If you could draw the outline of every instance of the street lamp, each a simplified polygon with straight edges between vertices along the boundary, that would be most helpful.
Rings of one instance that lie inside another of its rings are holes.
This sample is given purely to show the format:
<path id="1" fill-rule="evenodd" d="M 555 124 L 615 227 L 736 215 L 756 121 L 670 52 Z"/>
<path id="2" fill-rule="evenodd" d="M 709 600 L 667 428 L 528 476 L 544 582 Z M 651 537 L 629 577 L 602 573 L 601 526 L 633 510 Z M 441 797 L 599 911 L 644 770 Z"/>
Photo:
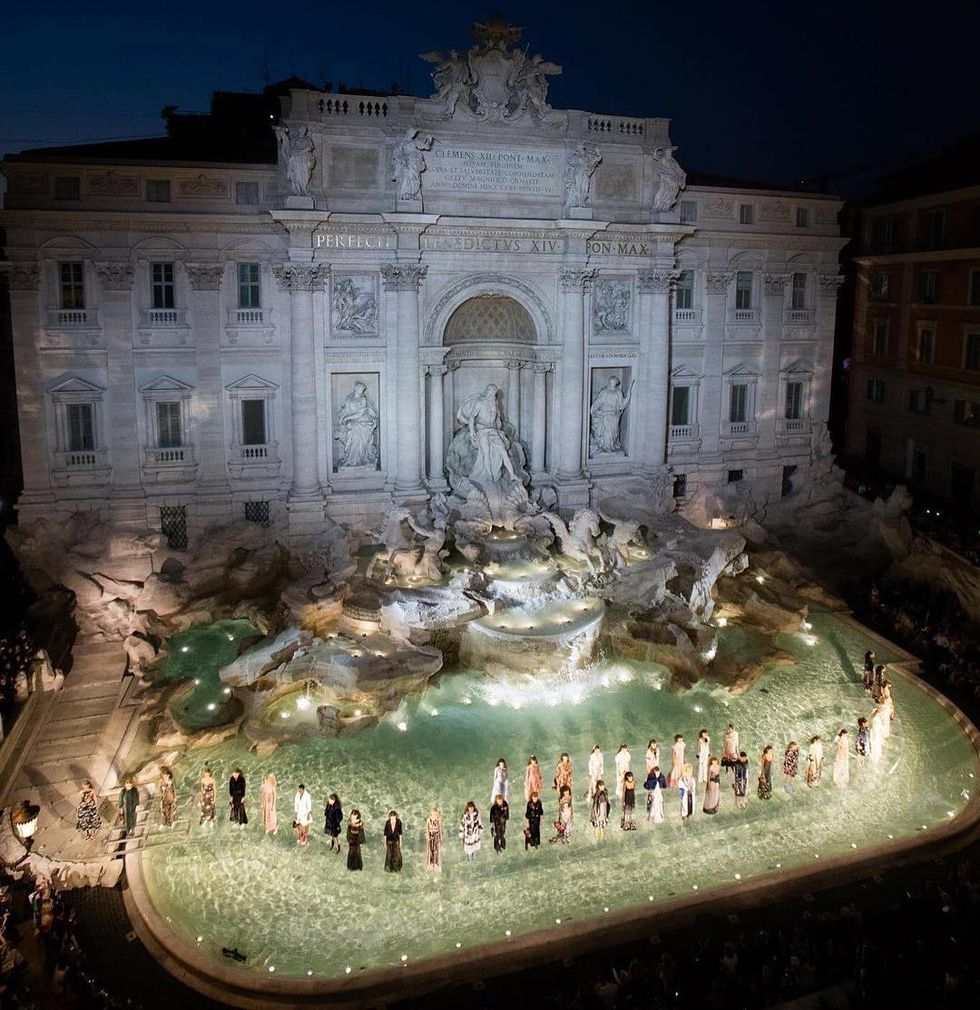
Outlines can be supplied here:
<path id="1" fill-rule="evenodd" d="M 12 865 L 17 866 L 30 855 L 38 825 L 38 821 L 41 810 L 40 806 L 23 799 L 20 804 L 11 808 L 9 816 L 13 834 L 24 847 L 26 853 Z"/>

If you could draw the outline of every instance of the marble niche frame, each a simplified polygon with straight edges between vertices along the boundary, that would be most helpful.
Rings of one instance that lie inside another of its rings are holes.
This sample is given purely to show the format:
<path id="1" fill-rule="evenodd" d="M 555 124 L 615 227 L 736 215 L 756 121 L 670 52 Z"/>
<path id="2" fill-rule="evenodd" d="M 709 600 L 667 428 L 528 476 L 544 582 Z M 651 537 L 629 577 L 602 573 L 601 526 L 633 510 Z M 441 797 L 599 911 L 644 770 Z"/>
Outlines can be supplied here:
<path id="1" fill-rule="evenodd" d="M 330 485 L 340 491 L 381 488 L 385 485 L 388 462 L 388 447 L 386 443 L 386 429 L 387 405 L 385 401 L 383 368 L 380 362 L 368 359 L 331 360 L 328 355 L 326 379 L 327 392 L 326 417 L 327 421 L 326 462 Z M 344 467 L 339 464 L 335 420 L 338 409 L 358 381 L 363 382 L 367 388 L 367 395 L 379 415 L 375 439 L 378 456 L 374 467 Z"/>
<path id="2" fill-rule="evenodd" d="M 588 472 L 595 474 L 618 474 L 631 472 L 636 459 L 635 433 L 637 424 L 634 415 L 635 400 L 631 400 L 620 422 L 620 441 L 623 447 L 621 451 L 593 455 L 591 450 L 592 434 L 591 406 L 599 392 L 604 388 L 611 376 L 616 375 L 621 379 L 621 388 L 625 390 L 637 377 L 637 355 L 626 353 L 591 355 L 588 362 L 588 381 L 585 406 L 585 436 L 584 455 Z"/>

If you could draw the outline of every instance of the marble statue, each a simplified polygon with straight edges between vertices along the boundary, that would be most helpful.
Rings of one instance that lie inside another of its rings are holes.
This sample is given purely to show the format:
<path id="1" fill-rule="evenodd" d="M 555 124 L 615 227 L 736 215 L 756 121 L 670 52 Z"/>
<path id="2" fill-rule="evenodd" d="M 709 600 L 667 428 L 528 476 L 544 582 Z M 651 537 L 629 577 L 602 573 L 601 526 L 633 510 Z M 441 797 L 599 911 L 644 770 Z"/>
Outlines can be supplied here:
<path id="1" fill-rule="evenodd" d="M 292 195 L 310 197 L 311 193 L 311 181 L 317 161 L 315 154 L 315 146 L 306 126 L 302 125 L 294 128 L 287 126 L 277 126 L 273 127 L 278 143 L 278 159 L 280 170 Z"/>
<path id="2" fill-rule="evenodd" d="M 633 383 L 624 395 L 621 390 L 621 379 L 617 376 L 611 376 L 605 388 L 598 393 L 592 403 L 590 410 L 591 423 L 590 440 L 590 455 L 623 451 L 620 435 L 621 419 L 631 399 Z"/>
<path id="3" fill-rule="evenodd" d="M 611 533 L 602 535 L 599 539 L 599 546 L 607 558 L 608 564 L 616 568 L 620 568 L 630 561 L 640 551 L 645 551 L 646 547 L 641 530 L 641 523 L 634 520 L 617 519 L 599 511 L 600 518 L 613 527 Z"/>
<path id="4" fill-rule="evenodd" d="M 567 208 L 588 206 L 590 202 L 591 181 L 596 168 L 603 161 L 598 149 L 581 142 L 575 148 L 568 156 L 564 175 L 564 204 Z"/>
<path id="5" fill-rule="evenodd" d="M 395 147 L 392 158 L 392 179 L 396 184 L 398 201 L 417 200 L 421 198 L 422 175 L 426 167 L 424 152 L 431 149 L 434 139 L 431 135 L 422 135 L 418 129 L 413 127 L 408 129 L 402 141 Z"/>
<path id="6" fill-rule="evenodd" d="M 420 55 L 421 60 L 434 64 L 436 69 L 431 73 L 436 89 L 436 94 L 432 96 L 434 100 L 444 103 L 444 111 L 447 118 L 452 117 L 461 98 L 467 93 L 467 89 L 473 84 L 467 57 L 452 48 L 447 55 L 437 51 L 428 52 Z"/>
<path id="7" fill-rule="evenodd" d="M 421 553 L 416 566 L 416 573 L 418 577 L 431 580 L 440 580 L 443 570 L 442 561 L 450 553 L 445 547 L 447 535 L 447 516 L 434 512 L 432 526 L 427 526 L 417 518 L 409 515 L 406 520 L 411 527 L 423 540 Z"/>
<path id="8" fill-rule="evenodd" d="M 653 206 L 654 211 L 666 211 L 671 209 L 676 203 L 680 191 L 686 187 L 686 174 L 673 156 L 674 147 L 656 148 L 653 155 L 657 165 L 658 175 L 657 188 L 654 195 Z"/>
<path id="9" fill-rule="evenodd" d="M 586 508 L 576 512 L 568 524 L 555 512 L 546 512 L 542 515 L 547 519 L 559 541 L 561 553 L 572 560 L 584 562 L 592 575 L 597 574 L 604 566 L 603 559 L 596 543 L 600 530 L 600 515 L 592 509 Z"/>
<path id="10" fill-rule="evenodd" d="M 335 415 L 335 437 L 340 445 L 340 465 L 344 467 L 375 467 L 378 459 L 377 431 L 378 427 L 378 412 L 367 394 L 366 384 L 355 380 L 352 390 L 341 404 Z"/>
<path id="11" fill-rule="evenodd" d="M 476 461 L 469 475 L 471 480 L 481 485 L 485 483 L 496 484 L 503 478 L 504 472 L 512 480 L 517 480 L 510 454 L 510 441 L 503 431 L 503 424 L 497 401 L 498 387 L 491 383 L 478 395 L 471 397 L 462 404 L 457 415 L 459 421 L 468 427 L 471 444 L 476 451 Z"/>

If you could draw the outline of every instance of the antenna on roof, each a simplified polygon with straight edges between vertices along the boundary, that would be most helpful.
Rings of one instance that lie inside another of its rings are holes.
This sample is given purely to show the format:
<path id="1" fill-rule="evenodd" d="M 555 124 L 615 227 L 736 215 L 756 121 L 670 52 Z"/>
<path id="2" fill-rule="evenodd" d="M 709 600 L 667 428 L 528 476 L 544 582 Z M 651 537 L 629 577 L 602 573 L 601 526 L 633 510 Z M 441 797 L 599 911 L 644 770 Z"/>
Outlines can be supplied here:
<path id="1" fill-rule="evenodd" d="M 262 74 L 262 79 L 263 87 L 267 87 L 270 83 L 269 62 L 269 52 L 268 39 L 266 38 L 264 42 L 264 50 Z"/>

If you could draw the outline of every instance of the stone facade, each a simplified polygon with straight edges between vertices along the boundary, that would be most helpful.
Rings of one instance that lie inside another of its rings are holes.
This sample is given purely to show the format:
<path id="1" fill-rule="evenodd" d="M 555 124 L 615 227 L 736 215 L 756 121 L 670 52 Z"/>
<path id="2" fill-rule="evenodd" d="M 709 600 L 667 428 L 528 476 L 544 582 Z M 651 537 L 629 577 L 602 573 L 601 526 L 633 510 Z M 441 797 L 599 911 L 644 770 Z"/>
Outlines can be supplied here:
<path id="1" fill-rule="evenodd" d="M 160 529 L 162 507 L 193 531 L 235 510 L 299 534 L 316 532 L 328 520 L 366 522 L 397 502 L 412 504 L 448 487 L 445 459 L 464 402 L 491 383 L 499 388 L 499 415 L 521 445 L 533 488 L 554 488 L 561 509 L 579 507 L 627 482 L 673 474 L 682 503 L 700 488 L 743 477 L 778 490 L 788 465 L 805 474 L 812 432 L 827 422 L 836 296 L 839 202 L 823 196 L 693 184 L 674 159 L 666 119 L 637 119 L 550 108 L 546 78 L 561 69 L 525 52 L 510 29 L 490 21 L 466 55 L 429 53 L 437 93 L 428 99 L 291 91 L 277 120 L 278 164 L 191 163 L 13 156 L 3 166 L 10 182 L 4 211 L 25 483 L 21 516 L 106 508 L 131 525 Z"/>

